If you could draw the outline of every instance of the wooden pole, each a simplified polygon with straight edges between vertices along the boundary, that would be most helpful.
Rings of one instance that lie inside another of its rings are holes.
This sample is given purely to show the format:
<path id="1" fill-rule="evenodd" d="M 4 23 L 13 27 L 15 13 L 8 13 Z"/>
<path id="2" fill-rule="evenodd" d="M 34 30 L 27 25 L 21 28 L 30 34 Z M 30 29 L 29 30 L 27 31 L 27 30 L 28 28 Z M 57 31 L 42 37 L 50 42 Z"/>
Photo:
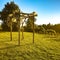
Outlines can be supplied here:
<path id="1" fill-rule="evenodd" d="M 37 16 L 36 12 L 33 12 L 33 42 L 34 44 L 34 32 L 35 34 L 34 25 L 34 20 L 35 18 L 34 17 Z"/>
<path id="2" fill-rule="evenodd" d="M 18 45 L 20 45 L 20 21 L 18 21 Z"/>
<path id="3" fill-rule="evenodd" d="M 18 45 L 20 45 L 20 19 L 18 22 Z"/>
<path id="4" fill-rule="evenodd" d="M 23 25 L 26 19 L 26 17 L 22 23 L 22 41 L 24 38 L 24 30 Z"/>
<path id="5" fill-rule="evenodd" d="M 12 42 L 12 22 L 13 14 L 9 14 L 8 19 L 9 19 L 10 27 L 10 38 Z"/>
<path id="6" fill-rule="evenodd" d="M 33 44 L 34 42 L 34 15 L 33 17 Z"/>
<path id="7" fill-rule="evenodd" d="M 24 39 L 23 28 L 23 21 L 22 24 L 22 41 Z"/>
<path id="8" fill-rule="evenodd" d="M 10 38 L 12 42 L 12 17 L 11 20 L 10 25 L 11 23 L 10 28 Z"/>

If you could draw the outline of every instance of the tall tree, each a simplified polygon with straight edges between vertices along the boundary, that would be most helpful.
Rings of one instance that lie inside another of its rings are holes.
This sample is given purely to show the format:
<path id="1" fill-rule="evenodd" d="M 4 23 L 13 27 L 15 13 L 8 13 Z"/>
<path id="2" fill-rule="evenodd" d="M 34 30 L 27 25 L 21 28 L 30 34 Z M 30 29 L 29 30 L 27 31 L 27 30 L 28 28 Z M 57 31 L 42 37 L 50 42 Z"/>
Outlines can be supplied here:
<path id="1" fill-rule="evenodd" d="M 13 18 L 17 17 L 14 15 L 17 13 L 19 13 L 20 9 L 19 8 L 14 2 L 10 2 L 10 3 L 5 4 L 5 6 L 2 11 L 1 16 L 1 18 L 3 22 L 2 26 L 3 30 L 5 30 L 9 29 L 10 31 L 10 35 L 12 41 L 12 31 L 13 19 Z M 15 24 L 15 26 L 16 26 L 16 25 Z"/>
<path id="2" fill-rule="evenodd" d="M 5 30 L 5 28 L 4 29 L 3 26 L 6 27 L 8 28 L 7 25 L 7 20 L 9 23 L 9 19 L 6 18 L 8 18 L 10 14 L 15 14 L 13 13 L 19 12 L 20 9 L 19 8 L 14 2 L 10 2 L 10 3 L 5 4 L 5 6 L 2 11 L 1 16 L 2 22 L 3 20 L 3 24 L 2 29 L 3 27 L 3 30 Z M 11 20 L 11 19 L 10 18 L 10 20 Z"/>

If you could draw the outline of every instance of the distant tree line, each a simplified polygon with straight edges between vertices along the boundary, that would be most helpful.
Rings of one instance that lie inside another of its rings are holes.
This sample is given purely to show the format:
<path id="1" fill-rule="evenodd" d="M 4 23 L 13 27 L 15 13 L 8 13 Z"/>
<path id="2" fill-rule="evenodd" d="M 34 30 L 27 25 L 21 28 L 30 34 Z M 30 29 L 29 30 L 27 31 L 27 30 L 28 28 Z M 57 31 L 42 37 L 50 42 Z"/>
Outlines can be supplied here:
<path id="1" fill-rule="evenodd" d="M 47 32 L 45 31 L 53 30 L 57 32 L 58 33 L 60 33 L 60 24 L 55 24 L 55 25 L 48 23 L 50 24 L 44 24 L 40 25 L 34 24 L 34 31 L 37 33 L 43 34 Z M 26 24 L 27 25 L 23 26 L 23 30 L 26 32 L 33 32 L 33 29 L 32 24 L 33 26 L 32 22 L 33 24 L 32 20 L 28 19 L 26 22 Z M 5 26 L 3 22 L 1 26 L 0 24 L 0 31 L 10 31 L 10 29 L 5 23 Z M 17 27 L 17 23 L 13 23 L 13 27 L 12 25 L 13 29 L 13 31 L 18 31 Z M 36 22 L 36 19 L 35 20 Z M 22 29 L 21 28 L 21 30 L 22 30 Z"/>
<path id="2" fill-rule="evenodd" d="M 48 23 L 50 24 L 45 24 L 39 25 L 35 24 L 35 29 L 34 29 L 36 33 L 45 34 L 49 32 L 60 33 L 60 24 L 55 24 L 55 25 Z M 25 27 L 24 25 L 24 31 L 32 32 L 33 31 L 31 27 L 33 26 L 31 25 L 30 27 L 30 23 L 28 26 L 28 23 Z"/>

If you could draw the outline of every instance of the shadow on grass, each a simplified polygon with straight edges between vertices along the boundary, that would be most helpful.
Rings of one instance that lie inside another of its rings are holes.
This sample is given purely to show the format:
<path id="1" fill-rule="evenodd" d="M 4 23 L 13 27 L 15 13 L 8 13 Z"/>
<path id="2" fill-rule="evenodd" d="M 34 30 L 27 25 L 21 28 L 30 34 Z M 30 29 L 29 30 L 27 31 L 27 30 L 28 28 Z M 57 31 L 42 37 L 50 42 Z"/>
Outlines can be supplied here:
<path id="1" fill-rule="evenodd" d="M 12 48 L 21 47 L 30 45 L 28 46 L 33 45 L 35 44 L 31 43 L 27 44 L 15 45 L 10 45 L 10 47 L 8 43 L 6 43 L 8 46 L 2 48 L 1 46 L 0 50 L 2 50 Z"/>
<path id="2" fill-rule="evenodd" d="M 1 48 L 0 49 L 1 50 L 12 48 L 19 47 L 19 45 L 14 45 L 12 46 Z"/>

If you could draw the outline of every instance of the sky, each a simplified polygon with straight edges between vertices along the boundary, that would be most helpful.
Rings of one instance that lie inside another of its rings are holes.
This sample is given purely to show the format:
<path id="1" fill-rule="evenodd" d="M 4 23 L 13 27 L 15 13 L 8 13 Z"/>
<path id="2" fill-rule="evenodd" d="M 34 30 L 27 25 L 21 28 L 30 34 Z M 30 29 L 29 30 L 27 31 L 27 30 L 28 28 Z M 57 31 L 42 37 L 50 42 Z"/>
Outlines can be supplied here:
<path id="1" fill-rule="evenodd" d="M 56 24 L 60 23 L 60 0 L 14 0 L 15 3 L 19 6 L 20 10 L 27 13 L 32 13 L 34 11 L 39 15 L 36 17 L 37 21 L 36 19 L 36 24 L 46 24 L 51 23 L 52 24 Z M 13 0 L 0 0 L 0 11 L 2 11 L 2 9 L 3 9 L 5 4 L 8 2 L 14 1 Z"/>

